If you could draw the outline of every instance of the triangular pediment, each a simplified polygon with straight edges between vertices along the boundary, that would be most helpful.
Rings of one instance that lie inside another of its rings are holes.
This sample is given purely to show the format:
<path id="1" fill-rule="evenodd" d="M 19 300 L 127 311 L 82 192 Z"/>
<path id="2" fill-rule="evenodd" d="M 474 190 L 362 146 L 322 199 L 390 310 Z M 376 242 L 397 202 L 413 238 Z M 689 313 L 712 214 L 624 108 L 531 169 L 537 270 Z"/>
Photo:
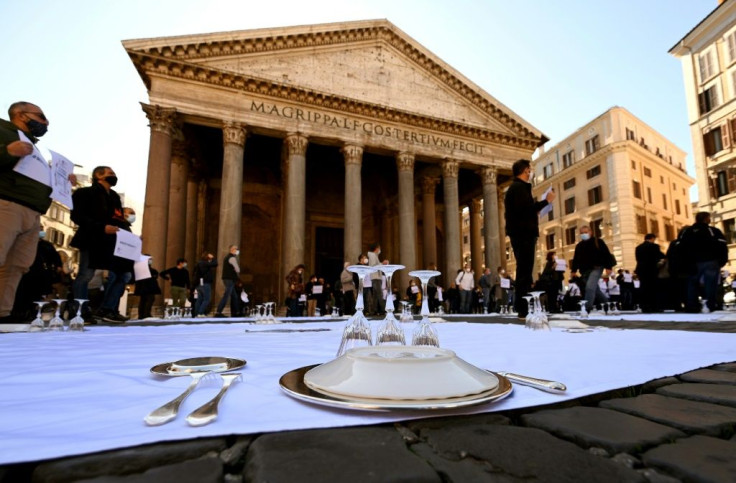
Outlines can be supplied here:
<path id="1" fill-rule="evenodd" d="M 200 79 L 233 75 L 246 79 L 260 79 L 285 88 L 317 93 L 365 105 L 452 123 L 530 142 L 546 140 L 538 130 L 385 19 L 329 24 L 126 41 L 123 44 L 146 82 L 149 69 L 154 65 L 158 76 L 165 70 L 160 67 L 167 63 L 181 63 L 174 71 L 206 69 L 205 75 L 192 74 Z"/>

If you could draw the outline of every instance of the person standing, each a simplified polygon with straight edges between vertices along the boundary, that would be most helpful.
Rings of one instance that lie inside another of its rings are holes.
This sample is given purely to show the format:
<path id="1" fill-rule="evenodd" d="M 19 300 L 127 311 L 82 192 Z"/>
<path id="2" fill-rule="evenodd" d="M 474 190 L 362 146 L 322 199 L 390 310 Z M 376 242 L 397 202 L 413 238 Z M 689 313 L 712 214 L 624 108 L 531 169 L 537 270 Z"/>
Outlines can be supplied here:
<path id="1" fill-rule="evenodd" d="M 576 245 L 571 267 L 572 273 L 580 272 L 581 290 L 584 290 L 584 297 L 587 311 L 592 310 L 594 303 L 603 303 L 608 302 L 608 298 L 602 292 L 599 285 L 599 280 L 605 269 L 610 271 L 615 264 L 614 258 L 606 244 L 603 240 L 591 235 L 589 226 L 583 226 L 580 230 L 581 241 Z"/>
<path id="2" fill-rule="evenodd" d="M 661 309 L 657 306 L 658 292 L 658 284 L 659 280 L 658 275 L 661 262 L 666 258 L 656 241 L 656 234 L 650 233 L 645 235 L 644 241 L 636 247 L 635 251 L 636 265 L 635 272 L 640 280 L 641 308 L 643 312 L 648 313 L 657 312 Z"/>
<path id="3" fill-rule="evenodd" d="M 709 212 L 698 212 L 696 216 L 696 220 L 694 224 L 684 230 L 680 238 L 681 242 L 679 249 L 684 259 L 685 268 L 688 272 L 686 312 L 699 312 L 701 308 L 698 298 L 701 281 L 702 281 L 702 298 L 707 301 L 707 308 L 712 311 L 718 307 L 718 286 L 720 282 L 720 268 L 724 266 L 728 260 L 728 246 L 724 235 L 718 228 L 710 226 L 711 216 Z"/>
<path id="4" fill-rule="evenodd" d="M 347 267 L 350 266 L 350 262 L 345 261 L 344 264 L 344 268 L 340 275 L 340 280 L 343 297 L 343 315 L 353 315 L 355 311 L 355 299 L 356 287 L 353 278 L 353 273 L 347 270 Z"/>
<path id="5" fill-rule="evenodd" d="M 151 277 L 135 281 L 135 294 L 139 296 L 138 319 L 142 320 L 148 318 L 152 317 L 151 311 L 156 295 L 162 294 L 158 281 L 159 272 L 152 267 L 153 259 L 149 257 L 148 262 Z"/>
<path id="6" fill-rule="evenodd" d="M 105 283 L 102 304 L 99 310 L 95 313 L 95 317 L 109 323 L 125 323 L 129 318 L 118 311 L 121 298 L 125 292 L 127 284 L 133 279 L 133 260 L 114 256 L 114 249 L 116 241 L 116 236 L 111 237 L 105 237 L 103 241 L 104 245 L 100 253 L 99 266 L 107 268 L 107 279 Z M 132 223 L 136 220 L 134 209 L 126 207 L 123 211 L 122 218 L 115 212 L 110 223 L 122 230 L 130 232 Z"/>
<path id="7" fill-rule="evenodd" d="M 176 266 L 160 272 L 160 276 L 165 280 L 169 280 L 171 283 L 171 289 L 172 302 L 174 306 L 181 308 L 185 308 L 190 285 L 189 273 L 187 269 L 187 261 L 183 257 L 176 260 Z"/>
<path id="8" fill-rule="evenodd" d="M 529 160 L 521 159 L 513 163 L 512 170 L 514 178 L 505 195 L 505 214 L 506 232 L 510 239 L 516 261 L 515 296 L 514 306 L 519 318 L 525 318 L 528 312 L 526 300 L 522 298 L 531 290 L 536 241 L 539 235 L 538 224 L 538 214 L 540 210 L 554 201 L 556 195 L 554 191 L 549 191 L 544 200 L 535 201 L 532 195 L 532 187 L 530 182 L 531 172 L 531 165 Z"/>
<path id="9" fill-rule="evenodd" d="M 546 299 L 547 311 L 551 313 L 556 313 L 560 312 L 559 302 L 558 298 L 562 287 L 562 283 L 564 276 L 564 271 L 558 271 L 558 262 L 555 251 L 547 252 L 546 259 L 546 263 L 540 278 L 541 284 L 546 293 Z"/>
<path id="10" fill-rule="evenodd" d="M 235 282 L 239 279 L 240 267 L 239 262 L 237 258 L 240 252 L 237 245 L 231 245 L 229 248 L 229 253 L 224 257 L 223 261 L 222 280 L 225 286 L 225 291 L 218 305 L 215 317 L 221 318 L 224 317 L 223 311 L 228 302 L 230 302 L 230 310 L 233 315 L 238 313 L 239 301 L 235 294 Z"/>
<path id="11" fill-rule="evenodd" d="M 40 107 L 27 102 L 17 102 L 12 104 L 8 110 L 9 122 L 0 118 L 0 225 L 2 229 L 0 233 L 0 323 L 9 323 L 20 322 L 11 313 L 14 303 L 17 288 L 23 274 L 28 271 L 35 259 L 40 228 L 40 215 L 46 212 L 51 203 L 51 187 L 44 183 L 14 171 L 15 166 L 21 158 L 32 154 L 38 138 L 46 133 L 49 122 Z M 32 143 L 21 141 L 18 133 L 20 129 Z M 50 179 L 51 169 L 46 165 Z"/>
<path id="12" fill-rule="evenodd" d="M 210 303 L 212 291 L 212 285 L 214 281 L 215 273 L 218 263 L 213 254 L 207 251 L 205 251 L 195 268 L 194 275 L 194 285 L 196 289 L 195 314 L 196 317 L 205 317 Z"/>
<path id="13" fill-rule="evenodd" d="M 371 313 L 375 315 L 383 315 L 385 308 L 385 301 L 383 295 L 382 276 L 382 272 L 377 271 L 370 274 L 371 289 L 372 297 L 370 305 L 369 303 L 367 313 Z M 369 266 L 380 268 L 381 263 L 379 256 L 381 253 L 381 246 L 377 243 L 373 243 L 369 248 L 367 255 Z"/>
<path id="14" fill-rule="evenodd" d="M 303 274 L 305 267 L 303 264 L 299 264 L 292 269 L 286 276 L 286 281 L 288 285 L 287 309 L 287 317 L 296 317 L 301 315 L 301 310 L 299 310 L 299 301 L 304 291 Z"/>
<path id="15" fill-rule="evenodd" d="M 482 291 L 483 305 L 483 311 L 487 313 L 493 312 L 495 308 L 495 302 L 491 293 L 492 289 L 496 282 L 497 274 L 495 277 L 490 268 L 485 268 L 483 275 L 479 279 L 479 285 Z"/>
<path id="16" fill-rule="evenodd" d="M 459 313 L 471 313 L 471 309 L 473 298 L 473 292 L 475 285 L 474 274 L 467 262 L 462 271 L 457 276 L 455 282 L 459 291 Z"/>

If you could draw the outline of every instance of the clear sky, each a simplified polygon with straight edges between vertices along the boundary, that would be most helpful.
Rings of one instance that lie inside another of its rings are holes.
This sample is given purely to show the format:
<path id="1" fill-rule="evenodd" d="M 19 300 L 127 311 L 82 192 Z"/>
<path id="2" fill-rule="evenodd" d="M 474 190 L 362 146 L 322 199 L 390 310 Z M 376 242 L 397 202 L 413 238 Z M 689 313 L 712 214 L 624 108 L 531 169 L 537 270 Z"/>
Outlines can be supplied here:
<path id="1" fill-rule="evenodd" d="M 615 104 L 626 108 L 688 153 L 688 173 L 695 177 L 680 61 L 668 54 L 668 50 L 718 5 L 716 0 L 316 0 L 305 1 L 231 0 L 36 0 L 23 2 L 0 0 L 4 39 L 0 47 L 2 73 L 0 117 L 7 118 L 6 109 L 13 101 L 26 100 L 40 105 L 52 122 L 40 145 L 63 154 L 88 172 L 99 163 L 113 166 L 119 177 L 118 191 L 126 193 L 127 203 L 141 210 L 143 206 L 149 137 L 148 122 L 138 103 L 148 101 L 144 86 L 121 44 L 121 40 L 354 20 L 386 18 L 548 136 L 548 148 Z"/>

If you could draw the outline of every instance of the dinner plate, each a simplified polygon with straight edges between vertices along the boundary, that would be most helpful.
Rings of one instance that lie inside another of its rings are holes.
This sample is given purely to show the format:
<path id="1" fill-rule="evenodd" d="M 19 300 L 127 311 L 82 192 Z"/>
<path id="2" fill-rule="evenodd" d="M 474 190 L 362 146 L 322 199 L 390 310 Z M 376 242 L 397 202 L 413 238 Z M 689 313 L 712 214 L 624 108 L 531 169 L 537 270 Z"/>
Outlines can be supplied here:
<path id="1" fill-rule="evenodd" d="M 210 371 L 213 372 L 225 372 L 240 369 L 246 364 L 246 360 L 232 358 L 218 357 L 197 357 L 159 364 L 151 368 L 150 372 L 157 375 L 166 376 L 184 376 L 194 372 Z"/>
<path id="2" fill-rule="evenodd" d="M 290 396 L 300 400 L 324 406 L 367 411 L 416 410 L 434 410 L 460 408 L 494 402 L 507 397 L 513 390 L 511 383 L 506 377 L 493 373 L 499 380 L 499 384 L 495 389 L 477 394 L 467 396 L 432 400 L 413 400 L 409 399 L 395 400 L 385 400 L 361 398 L 322 393 L 309 388 L 304 382 L 304 374 L 320 364 L 316 364 L 292 370 L 283 375 L 279 380 L 280 388 Z"/>

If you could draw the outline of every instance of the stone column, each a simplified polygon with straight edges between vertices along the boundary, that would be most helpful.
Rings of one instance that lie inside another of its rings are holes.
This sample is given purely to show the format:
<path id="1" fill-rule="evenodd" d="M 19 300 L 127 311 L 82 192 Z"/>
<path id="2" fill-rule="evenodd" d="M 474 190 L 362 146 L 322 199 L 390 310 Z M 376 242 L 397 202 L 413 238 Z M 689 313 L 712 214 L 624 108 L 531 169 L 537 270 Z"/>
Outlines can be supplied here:
<path id="1" fill-rule="evenodd" d="M 403 294 L 409 283 L 409 272 L 416 269 L 416 221 L 414 191 L 414 169 L 415 159 L 413 153 L 401 152 L 396 157 L 398 172 L 398 181 L 399 195 L 398 210 L 399 232 L 399 263 L 407 267 L 398 273 L 399 277 L 398 292 Z"/>
<path id="2" fill-rule="evenodd" d="M 181 140 L 175 140 L 173 144 L 170 173 L 169 200 L 166 259 L 164 268 L 174 267 L 177 259 L 185 256 L 185 247 L 187 212 L 187 188 L 189 169 L 189 161 L 187 157 L 187 145 Z"/>
<path id="3" fill-rule="evenodd" d="M 502 265 L 501 251 L 502 252 L 503 239 L 500 235 L 500 224 L 497 181 L 497 170 L 494 166 L 487 168 L 483 168 L 480 173 L 482 181 L 484 214 L 483 220 L 484 228 L 485 254 L 485 265 L 493 271 Z"/>
<path id="4" fill-rule="evenodd" d="M 344 223 L 344 258 L 352 264 L 356 264 L 358 255 L 362 252 L 362 179 L 361 174 L 363 147 L 354 145 L 346 145 L 341 149 L 344 156 L 345 168 Z"/>
<path id="5" fill-rule="evenodd" d="M 228 254 L 230 245 L 240 245 L 241 237 L 242 210 L 243 196 L 242 192 L 243 180 L 243 159 L 246 136 L 246 128 L 240 123 L 226 122 L 223 126 L 223 165 L 220 195 L 219 219 L 216 257 L 218 261 L 218 267 L 215 293 L 212 300 L 214 304 L 218 303 L 224 292 L 224 286 L 221 279 L 224 257 Z"/>
<path id="6" fill-rule="evenodd" d="M 142 107 L 149 120 L 151 129 L 144 210 L 142 224 L 142 252 L 150 254 L 153 258 L 155 266 L 163 270 L 166 259 L 170 174 L 172 146 L 172 136 L 175 128 L 176 110 L 141 103 Z"/>
<path id="7" fill-rule="evenodd" d="M 285 155 L 284 164 L 285 172 L 283 230 L 283 255 L 282 280 L 293 267 L 299 264 L 306 263 L 305 256 L 306 181 L 306 152 L 308 144 L 308 138 L 297 133 L 289 133 L 284 140 Z"/>
<path id="8" fill-rule="evenodd" d="M 197 221 L 198 199 L 198 181 L 194 174 L 190 171 L 187 181 L 186 213 L 185 234 L 185 242 L 184 257 L 188 260 L 190 273 L 193 273 L 194 267 L 199 259 L 199 253 L 197 253 Z"/>
<path id="9" fill-rule="evenodd" d="M 444 205 L 445 209 L 445 235 L 446 257 L 443 269 L 442 268 L 446 289 L 454 281 L 457 271 L 462 268 L 462 254 L 460 232 L 460 224 L 458 190 L 459 161 L 451 159 L 446 159 L 442 164 Z"/>
<path id="10" fill-rule="evenodd" d="M 499 265 L 506 269 L 507 267 L 506 247 L 507 243 L 506 240 L 505 219 L 503 223 L 499 221 L 498 227 L 499 235 L 499 247 L 498 256 L 500 260 Z M 497 213 L 500 221 L 502 215 L 501 214 L 505 212 L 504 193 L 498 192 L 497 203 L 499 208 Z"/>
<path id="11" fill-rule="evenodd" d="M 436 187 L 439 182 L 439 178 L 425 177 L 422 180 L 423 236 L 423 264 L 422 269 L 428 269 L 429 265 L 438 263 L 437 256 L 436 223 L 436 212 L 435 195 Z"/>
<path id="12" fill-rule="evenodd" d="M 473 199 L 470 204 L 470 241 L 471 265 L 477 279 L 482 273 L 484 262 L 482 252 L 482 246 L 481 227 L 482 205 L 479 199 Z"/>

